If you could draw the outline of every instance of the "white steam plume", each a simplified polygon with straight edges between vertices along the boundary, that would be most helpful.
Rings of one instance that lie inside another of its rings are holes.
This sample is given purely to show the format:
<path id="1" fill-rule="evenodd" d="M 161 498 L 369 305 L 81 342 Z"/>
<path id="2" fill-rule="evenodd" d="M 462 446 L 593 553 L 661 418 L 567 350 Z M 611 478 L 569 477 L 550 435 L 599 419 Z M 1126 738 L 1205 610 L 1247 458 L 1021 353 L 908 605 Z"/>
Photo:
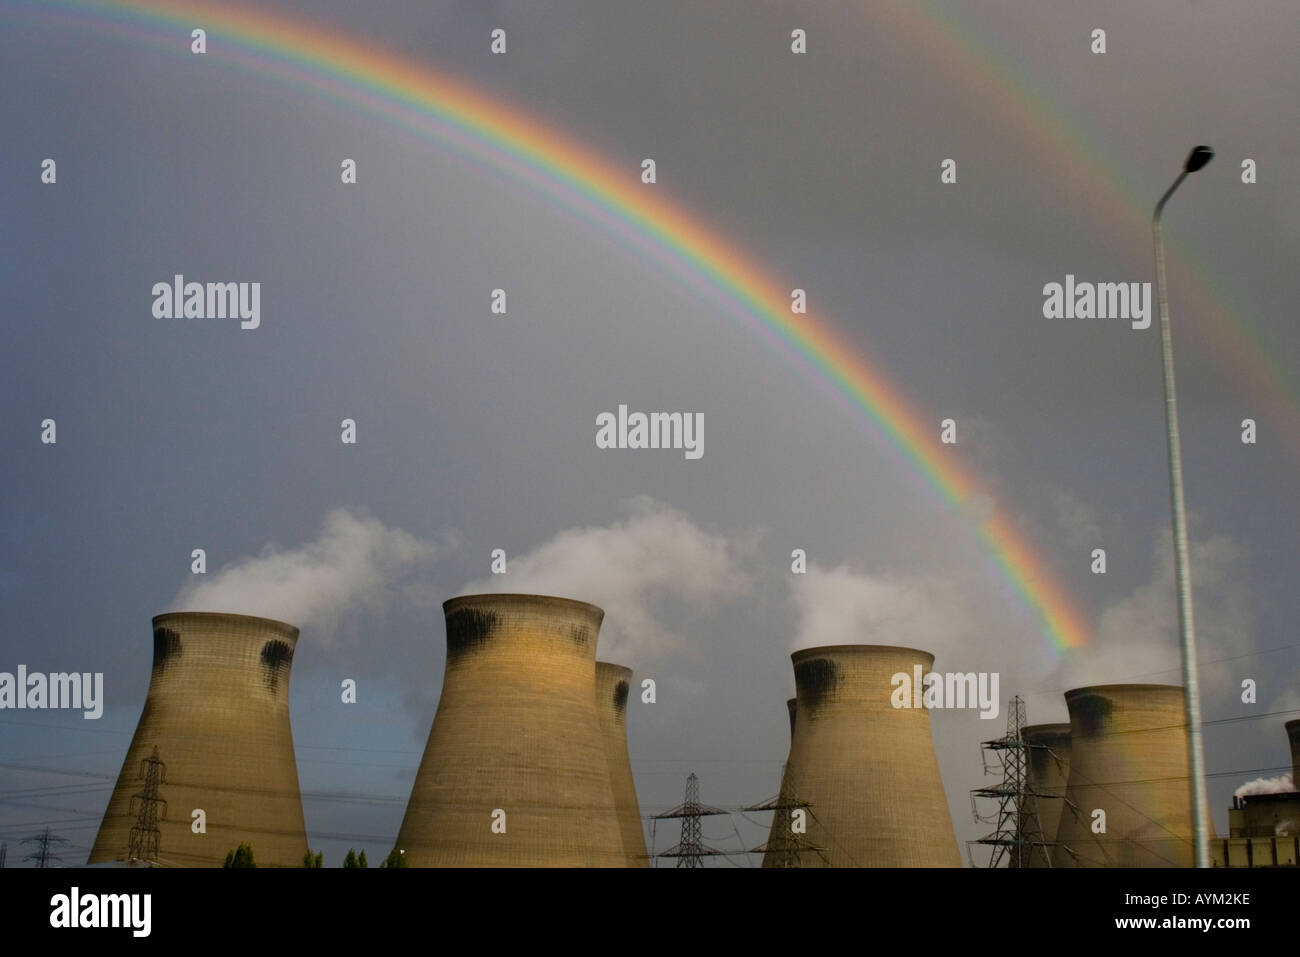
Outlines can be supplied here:
<path id="1" fill-rule="evenodd" d="M 1074 681 L 1081 685 L 1128 681 L 1181 684 L 1174 568 L 1170 532 L 1162 531 L 1153 544 L 1151 580 L 1134 588 L 1129 595 L 1108 607 L 1097 620 L 1095 638 L 1089 647 L 1072 652 L 1069 659 Z M 1254 615 L 1241 550 L 1226 536 L 1218 535 L 1190 543 L 1198 653 L 1205 662 L 1201 669 L 1202 684 L 1227 681 L 1231 676 L 1221 659 L 1246 654 L 1254 650 Z"/>
<path id="2" fill-rule="evenodd" d="M 683 639 L 663 619 L 665 599 L 714 613 L 716 604 L 744 593 L 750 578 L 740 567 L 737 552 L 747 549 L 698 528 L 686 514 L 642 495 L 623 504 L 630 517 L 607 526 L 572 528 L 561 532 L 526 555 L 507 558 L 507 572 L 468 583 L 460 593 L 511 592 L 550 595 L 591 602 L 606 610 L 599 640 L 600 657 L 605 660 L 623 660 L 638 667 L 683 645 Z"/>
<path id="3" fill-rule="evenodd" d="M 441 556 L 445 546 L 421 540 L 404 531 L 387 527 L 376 519 L 359 516 L 341 508 L 327 513 L 317 539 L 295 548 L 285 549 L 268 544 L 259 555 L 243 558 L 211 575 L 185 585 L 172 602 L 173 610 L 212 611 L 253 615 L 278 619 L 326 637 L 335 633 L 338 619 L 352 609 L 381 610 L 394 599 L 392 589 L 402 570 L 413 564 Z"/>
<path id="4" fill-rule="evenodd" d="M 1282 793 L 1294 791 L 1292 777 L 1289 773 L 1270 778 L 1260 777 L 1239 786 L 1234 792 L 1234 797 Z"/>
<path id="5" fill-rule="evenodd" d="M 896 645 L 938 652 L 967 637 L 967 624 L 958 610 L 953 589 L 934 579 L 906 578 L 868 574 L 845 564 L 829 569 L 810 562 L 805 574 L 795 577 L 791 593 L 798 617 L 794 649 L 841 644 L 871 644 Z"/>

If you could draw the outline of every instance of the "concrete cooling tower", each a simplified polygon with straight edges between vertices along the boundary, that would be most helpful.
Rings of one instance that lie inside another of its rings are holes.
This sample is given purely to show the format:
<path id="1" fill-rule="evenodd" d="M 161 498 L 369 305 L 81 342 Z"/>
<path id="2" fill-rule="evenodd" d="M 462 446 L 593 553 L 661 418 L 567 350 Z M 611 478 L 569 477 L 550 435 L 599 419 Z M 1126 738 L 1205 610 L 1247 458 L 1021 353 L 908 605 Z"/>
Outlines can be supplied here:
<path id="1" fill-rule="evenodd" d="M 808 851 L 791 829 L 791 812 L 798 802 L 790 778 L 788 755 L 787 762 L 783 765 L 781 782 L 776 802 L 772 805 L 763 805 L 772 808 L 773 816 L 767 841 L 764 845 L 762 868 L 800 866 L 802 855 Z M 797 713 L 797 698 L 787 699 L 791 739 L 793 739 Z"/>
<path id="2" fill-rule="evenodd" d="M 792 655 L 797 689 L 797 716 L 787 768 L 792 792 L 800 803 L 808 804 L 806 843 L 812 847 L 800 854 L 800 866 L 901 867 L 960 866 L 961 861 L 933 746 L 927 708 L 894 708 L 892 676 L 901 672 L 912 678 L 914 665 L 928 673 L 934 657 L 925 651 L 886 646 L 844 645 L 801 650 Z"/>
<path id="3" fill-rule="evenodd" d="M 1292 775 L 1293 789 L 1300 792 L 1300 719 L 1286 722 L 1285 727 L 1289 740 L 1292 764 Z"/>
<path id="4" fill-rule="evenodd" d="M 144 707 L 89 858 L 89 864 L 138 858 L 170 866 L 217 867 L 241 843 L 251 844 L 257 866 L 299 866 L 308 848 L 289 715 L 289 674 L 299 630 L 279 621 L 233 614 L 186 612 L 159 615 L 153 619 L 154 646 L 152 675 Z M 203 809 L 206 833 L 193 833 L 194 810 Z"/>
<path id="5" fill-rule="evenodd" d="M 411 866 L 626 866 L 627 859 L 597 713 L 595 649 L 603 611 L 593 605 L 562 598 L 512 594 L 461 596 L 445 602 L 447 657 L 441 696 L 397 841 Z"/>
<path id="6" fill-rule="evenodd" d="M 1058 867 L 1191 867 L 1194 862 L 1188 750 L 1183 687 L 1166 685 L 1124 684 L 1073 689 L 1064 694 L 1070 716 L 1071 756 L 1066 805 L 1062 812 L 1053 864 Z M 1105 814 L 1105 833 L 1095 833 L 1098 810 Z"/>
<path id="7" fill-rule="evenodd" d="M 1070 724 L 1058 723 L 1022 727 L 1021 736 L 1028 749 L 1026 784 L 1031 795 L 1027 798 L 1021 816 L 1022 828 L 1031 844 L 1027 850 L 1025 867 L 1054 867 L 1053 847 L 1062 811 L 1068 780 L 1070 757 Z"/>
<path id="8" fill-rule="evenodd" d="M 597 661 L 596 666 L 596 708 L 628 867 L 649 867 L 649 861 L 628 750 L 626 728 L 626 707 L 632 676 L 631 669 L 620 665 Z"/>

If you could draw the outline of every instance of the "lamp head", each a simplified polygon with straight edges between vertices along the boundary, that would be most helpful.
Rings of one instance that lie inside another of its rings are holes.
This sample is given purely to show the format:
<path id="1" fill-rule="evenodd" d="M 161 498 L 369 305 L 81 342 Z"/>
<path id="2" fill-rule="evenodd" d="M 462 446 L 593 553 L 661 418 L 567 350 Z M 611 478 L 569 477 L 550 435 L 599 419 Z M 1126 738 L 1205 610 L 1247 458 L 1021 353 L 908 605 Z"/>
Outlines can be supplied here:
<path id="1" fill-rule="evenodd" d="M 1214 156 L 1214 152 L 1211 147 L 1204 145 L 1197 145 L 1188 156 L 1185 162 L 1184 168 L 1186 172 L 1190 173 L 1198 171 L 1206 166 Z"/>

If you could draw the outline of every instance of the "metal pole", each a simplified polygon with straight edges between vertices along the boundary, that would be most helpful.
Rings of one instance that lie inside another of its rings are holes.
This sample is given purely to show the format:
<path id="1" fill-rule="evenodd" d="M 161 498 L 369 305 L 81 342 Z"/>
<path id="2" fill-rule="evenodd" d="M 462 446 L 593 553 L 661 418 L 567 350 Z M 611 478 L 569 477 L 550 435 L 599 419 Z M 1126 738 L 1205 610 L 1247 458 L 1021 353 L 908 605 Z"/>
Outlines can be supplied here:
<path id="1" fill-rule="evenodd" d="M 1164 254 L 1160 218 L 1165 203 L 1189 173 L 1185 169 L 1155 207 L 1153 226 L 1159 306 L 1173 527 L 1178 614 L 1187 725 L 1195 862 L 1197 868 L 1209 868 L 1207 806 L 1205 787 L 1199 692 L 1187 534 L 1171 330 L 1168 306 Z"/>

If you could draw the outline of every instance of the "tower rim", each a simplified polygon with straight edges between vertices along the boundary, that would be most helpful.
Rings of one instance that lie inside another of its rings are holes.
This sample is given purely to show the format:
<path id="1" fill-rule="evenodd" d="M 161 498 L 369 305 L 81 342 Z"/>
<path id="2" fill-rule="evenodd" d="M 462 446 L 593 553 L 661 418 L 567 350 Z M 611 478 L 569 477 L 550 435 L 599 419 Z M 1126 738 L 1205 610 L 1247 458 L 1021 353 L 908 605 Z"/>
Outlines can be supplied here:
<path id="1" fill-rule="evenodd" d="M 489 601 L 496 603 L 502 603 L 564 608 L 573 610 L 580 609 L 595 618 L 597 622 L 602 622 L 605 614 L 604 609 L 589 602 L 558 596 L 527 593 L 497 592 L 483 592 L 458 595 L 444 601 L 442 605 L 445 614 L 465 605 Z"/>
<path id="2" fill-rule="evenodd" d="M 820 655 L 847 654 L 858 657 L 862 652 L 880 652 L 921 656 L 929 658 L 932 666 L 935 657 L 933 652 L 918 648 L 903 646 L 868 644 L 836 644 L 801 649 L 791 653 L 791 661 L 796 664 L 803 660 Z"/>
<path id="3" fill-rule="evenodd" d="M 1145 683 L 1122 683 L 1120 684 L 1092 685 L 1067 690 L 1064 694 L 1067 704 L 1074 699 L 1088 695 L 1140 692 L 1147 693 L 1176 692 L 1181 695 L 1185 692 L 1184 686 L 1171 684 Z"/>
<path id="4" fill-rule="evenodd" d="M 151 619 L 154 628 L 169 621 L 183 618 L 198 619 L 208 621 L 228 621 L 233 619 L 265 627 L 269 626 L 274 630 L 279 631 L 296 641 L 300 634 L 300 628 L 282 620 L 267 617 L 228 612 L 198 611 L 172 611 L 156 615 Z"/>

